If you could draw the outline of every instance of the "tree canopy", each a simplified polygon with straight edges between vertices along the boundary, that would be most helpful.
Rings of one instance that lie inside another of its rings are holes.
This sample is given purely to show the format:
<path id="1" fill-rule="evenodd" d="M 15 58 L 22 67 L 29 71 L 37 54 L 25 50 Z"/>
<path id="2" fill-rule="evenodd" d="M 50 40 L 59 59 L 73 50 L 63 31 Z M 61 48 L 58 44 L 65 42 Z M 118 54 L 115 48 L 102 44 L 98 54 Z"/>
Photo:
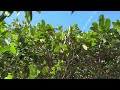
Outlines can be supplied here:
<path id="1" fill-rule="evenodd" d="M 111 78 L 115 79 L 116 78 L 120 78 L 120 22 L 118 19 L 116 22 L 112 22 L 109 18 L 105 18 L 104 15 L 100 15 L 99 19 L 97 20 L 100 22 L 93 22 L 91 27 L 90 28 L 91 30 L 87 32 L 82 32 L 76 24 L 71 25 L 67 30 L 63 30 L 62 26 L 54 27 L 50 24 L 48 24 L 43 20 L 35 26 L 30 25 L 32 24 L 26 24 L 29 22 L 23 21 L 22 20 L 22 24 L 18 24 L 19 20 L 18 19 L 14 20 L 11 24 L 8 24 L 4 21 L 0 22 L 0 78 L 5 79 L 92 79 L 99 78 L 99 79 L 103 78 L 107 79 Z M 111 23 L 114 25 L 111 29 Z"/>

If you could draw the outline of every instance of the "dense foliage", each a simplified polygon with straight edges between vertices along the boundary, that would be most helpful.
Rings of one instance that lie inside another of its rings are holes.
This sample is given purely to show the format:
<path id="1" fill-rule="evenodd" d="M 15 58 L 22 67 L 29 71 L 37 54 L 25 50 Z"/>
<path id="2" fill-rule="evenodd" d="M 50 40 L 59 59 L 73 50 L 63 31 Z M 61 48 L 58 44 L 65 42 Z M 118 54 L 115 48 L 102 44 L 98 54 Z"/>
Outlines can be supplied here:
<path id="1" fill-rule="evenodd" d="M 75 24 L 71 25 L 68 29 L 64 30 L 63 30 L 62 26 L 58 26 L 57 28 L 52 28 L 54 27 L 50 24 L 46 24 L 44 20 L 41 21 L 41 23 L 37 23 L 36 26 L 32 26 L 26 22 L 24 21 L 20 24 L 18 19 L 15 20 L 9 25 L 4 22 L 0 22 L 0 78 L 5 79 L 60 79 L 86 79 L 105 78 L 103 79 L 112 78 L 120 78 L 120 22 L 118 19 L 116 22 L 112 22 L 113 26 L 111 29 L 111 20 L 107 18 L 105 20 L 104 15 L 100 15 L 98 23 L 94 22 L 93 22 L 91 27 L 90 28 L 91 30 L 87 32 L 83 32 L 78 28 L 77 24 Z"/>

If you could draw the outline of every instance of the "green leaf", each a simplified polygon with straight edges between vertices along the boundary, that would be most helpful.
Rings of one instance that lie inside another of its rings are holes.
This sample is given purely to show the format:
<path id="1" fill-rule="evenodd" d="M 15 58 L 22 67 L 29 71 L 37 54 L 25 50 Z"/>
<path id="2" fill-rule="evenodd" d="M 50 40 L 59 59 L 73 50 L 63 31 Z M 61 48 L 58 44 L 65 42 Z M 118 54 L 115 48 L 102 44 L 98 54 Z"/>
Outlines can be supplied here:
<path id="1" fill-rule="evenodd" d="M 59 51 L 60 49 L 60 47 L 58 45 L 54 50 L 55 53 Z"/>
<path id="2" fill-rule="evenodd" d="M 42 74 L 45 75 L 48 73 L 48 68 L 46 67 L 45 66 L 42 70 Z"/>
<path id="3" fill-rule="evenodd" d="M 6 44 L 9 45 L 10 43 L 8 39 L 5 39 Z"/>
<path id="4" fill-rule="evenodd" d="M 55 75 L 55 67 L 50 68 L 53 70 L 50 72 L 50 74 Z"/>
<path id="5" fill-rule="evenodd" d="M 36 32 L 34 28 L 30 28 L 31 35 L 33 36 L 37 33 Z"/>
<path id="6" fill-rule="evenodd" d="M 97 29 L 98 28 L 98 24 L 95 22 L 92 23 L 93 27 Z"/>
<path id="7" fill-rule="evenodd" d="M 106 19 L 105 24 L 106 30 L 109 29 L 110 29 L 110 25 L 111 23 L 110 19 Z"/>
<path id="8" fill-rule="evenodd" d="M 41 27 L 44 28 L 45 28 L 45 21 L 43 19 L 41 22 Z"/>
<path id="9" fill-rule="evenodd" d="M 44 32 L 39 31 L 36 33 L 36 37 L 37 35 L 38 37 L 44 34 L 42 33 Z"/>
<path id="10" fill-rule="evenodd" d="M 91 34 L 96 36 L 98 34 L 95 32 L 91 32 L 93 33 Z"/>
<path id="11" fill-rule="evenodd" d="M 34 38 L 34 41 L 38 41 L 40 39 L 38 38 Z"/>
<path id="12" fill-rule="evenodd" d="M 13 34 L 12 37 L 13 35 L 13 39 L 18 40 L 18 35 Z"/>
<path id="13" fill-rule="evenodd" d="M 3 33 L 5 31 L 3 27 L 3 23 L 1 21 L 0 24 L 0 33 Z"/>
<path id="14" fill-rule="evenodd" d="M 63 35 L 62 35 L 59 37 L 61 41 L 63 39 Z"/>
<path id="15" fill-rule="evenodd" d="M 8 72 L 8 76 L 3 79 L 12 79 L 13 77 L 10 72 L 9 74 Z"/>
<path id="16" fill-rule="evenodd" d="M 92 46 L 95 46 L 97 44 L 94 42 L 92 42 Z"/>
<path id="17" fill-rule="evenodd" d="M 59 47 L 61 47 L 62 49 L 63 45 L 62 43 L 61 43 L 59 43 Z"/>
<path id="18" fill-rule="evenodd" d="M 38 76 L 38 75 L 40 72 L 32 62 L 29 66 L 30 72 L 28 79 L 29 77 L 29 79 L 33 79 Z"/>
<path id="19" fill-rule="evenodd" d="M 114 27 L 119 30 L 120 30 L 120 26 L 119 25 L 115 25 Z"/>
<path id="20" fill-rule="evenodd" d="M 29 34 L 27 34 L 26 37 L 29 38 L 32 36 Z"/>
<path id="21" fill-rule="evenodd" d="M 53 48 L 54 44 L 55 46 L 55 41 L 53 39 L 51 43 Z"/>
<path id="22" fill-rule="evenodd" d="M 95 76 L 95 72 L 91 70 L 89 70 L 90 73 Z"/>
<path id="23" fill-rule="evenodd" d="M 114 28 L 120 30 L 120 21 L 118 19 L 117 22 L 112 22 L 112 25 L 113 23 Z"/>
<path id="24" fill-rule="evenodd" d="M 104 28 L 104 24 L 105 20 L 103 13 L 101 16 L 100 14 L 99 20 L 99 24 L 100 28 Z"/>
<path id="25" fill-rule="evenodd" d="M 13 47 L 11 46 L 16 46 L 16 44 L 15 43 L 11 43 L 10 46 Z"/>
<path id="26" fill-rule="evenodd" d="M 25 17 L 28 23 L 30 23 L 30 22 L 32 19 L 32 11 L 25 11 Z"/>
<path id="27" fill-rule="evenodd" d="M 90 30 L 96 31 L 98 30 L 94 27 L 90 27 Z"/>
<path id="28" fill-rule="evenodd" d="M 58 30 L 62 31 L 63 26 L 57 26 L 57 28 Z"/>
<path id="29" fill-rule="evenodd" d="M 68 50 L 67 45 L 63 45 L 63 48 L 65 51 Z"/>
<path id="30" fill-rule="evenodd" d="M 11 47 L 10 48 L 10 52 L 14 54 L 18 53 L 17 52 L 15 47 L 13 46 Z"/>
<path id="31" fill-rule="evenodd" d="M 26 26 L 23 30 L 24 33 L 28 32 L 29 28 L 27 27 Z"/>
<path id="32" fill-rule="evenodd" d="M 48 23 L 46 26 L 46 30 L 49 30 L 50 26 Z"/>
<path id="33" fill-rule="evenodd" d="M 17 52 L 16 47 L 15 48 L 16 44 L 15 43 L 11 43 L 10 46 L 10 52 L 14 54 L 18 53 Z"/>
<path id="34" fill-rule="evenodd" d="M 0 55 L 5 52 L 8 51 L 9 51 L 10 47 L 8 46 L 4 46 L 6 47 L 1 47 L 0 50 Z"/>

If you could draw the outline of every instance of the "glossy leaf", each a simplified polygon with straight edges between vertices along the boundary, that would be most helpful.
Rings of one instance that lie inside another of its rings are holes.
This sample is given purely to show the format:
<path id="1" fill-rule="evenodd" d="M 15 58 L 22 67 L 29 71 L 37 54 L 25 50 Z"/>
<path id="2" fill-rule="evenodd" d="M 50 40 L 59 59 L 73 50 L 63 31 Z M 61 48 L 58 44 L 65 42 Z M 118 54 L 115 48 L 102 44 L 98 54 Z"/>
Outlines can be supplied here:
<path id="1" fill-rule="evenodd" d="M 9 74 L 8 72 L 8 76 L 3 79 L 12 79 L 13 77 L 10 72 Z"/>

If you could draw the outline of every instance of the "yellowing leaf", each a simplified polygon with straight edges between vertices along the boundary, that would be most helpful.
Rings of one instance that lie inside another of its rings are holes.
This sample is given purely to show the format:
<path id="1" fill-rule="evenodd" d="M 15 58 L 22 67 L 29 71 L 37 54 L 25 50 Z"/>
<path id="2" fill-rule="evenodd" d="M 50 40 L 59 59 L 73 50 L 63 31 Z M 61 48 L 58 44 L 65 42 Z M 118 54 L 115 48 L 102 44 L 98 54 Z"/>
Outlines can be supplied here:
<path id="1" fill-rule="evenodd" d="M 87 50 L 89 48 L 85 45 L 82 45 L 85 50 Z"/>

